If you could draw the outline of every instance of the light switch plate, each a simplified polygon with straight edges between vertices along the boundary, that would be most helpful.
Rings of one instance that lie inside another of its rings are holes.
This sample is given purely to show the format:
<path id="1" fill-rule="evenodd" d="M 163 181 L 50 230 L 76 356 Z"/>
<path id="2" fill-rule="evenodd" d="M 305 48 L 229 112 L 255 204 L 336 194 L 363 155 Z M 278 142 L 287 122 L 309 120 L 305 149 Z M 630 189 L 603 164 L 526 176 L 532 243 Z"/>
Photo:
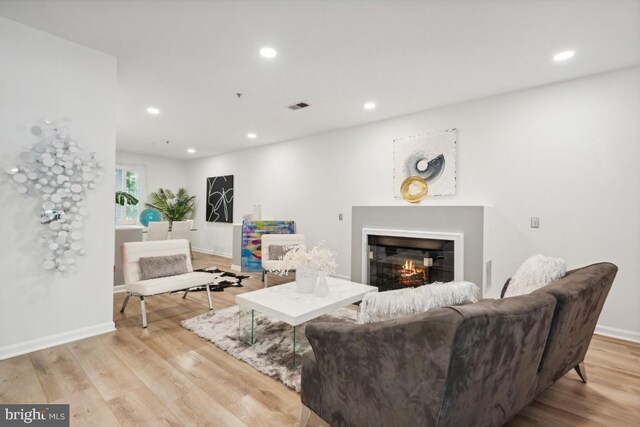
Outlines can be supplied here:
<path id="1" fill-rule="evenodd" d="M 539 228 L 539 217 L 531 217 L 531 228 Z"/>
<path id="2" fill-rule="evenodd" d="M 343 221 L 343 213 L 339 213 L 339 221 Z"/>

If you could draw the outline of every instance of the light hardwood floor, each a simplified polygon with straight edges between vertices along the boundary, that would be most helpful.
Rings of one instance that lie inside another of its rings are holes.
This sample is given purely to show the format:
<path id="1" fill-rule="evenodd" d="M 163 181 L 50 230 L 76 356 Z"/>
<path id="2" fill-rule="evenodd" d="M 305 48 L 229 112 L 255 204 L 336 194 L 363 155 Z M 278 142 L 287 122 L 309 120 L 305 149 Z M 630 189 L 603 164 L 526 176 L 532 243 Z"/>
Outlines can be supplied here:
<path id="1" fill-rule="evenodd" d="M 72 426 L 164 425 L 251 426 L 297 426 L 301 408 L 298 394 L 184 329 L 178 324 L 182 320 L 208 311 L 205 292 L 191 293 L 185 301 L 178 294 L 156 296 L 147 300 L 149 326 L 147 330 L 140 328 L 139 302 L 132 300 L 125 314 L 118 313 L 125 294 L 115 294 L 114 315 L 118 331 L 9 359 L 0 362 L 0 403 L 71 403 Z M 595 335 L 585 362 L 589 383 L 583 385 L 572 371 L 543 393 L 510 422 L 509 426 L 588 426 L 597 425 L 620 426 L 640 425 L 640 345 Z M 233 305 L 236 294 L 261 288 L 260 276 L 255 275 L 241 287 L 213 293 L 215 310 Z M 229 259 L 195 253 L 194 268 L 217 265 L 228 270 Z M 315 416 L 308 425 L 326 425 Z"/>

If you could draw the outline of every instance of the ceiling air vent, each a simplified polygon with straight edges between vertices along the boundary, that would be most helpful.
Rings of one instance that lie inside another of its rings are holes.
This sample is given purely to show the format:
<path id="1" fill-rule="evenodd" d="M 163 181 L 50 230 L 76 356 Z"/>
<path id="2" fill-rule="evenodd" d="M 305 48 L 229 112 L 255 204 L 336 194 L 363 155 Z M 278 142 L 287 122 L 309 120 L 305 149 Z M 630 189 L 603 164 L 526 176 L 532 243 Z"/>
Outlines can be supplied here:
<path id="1" fill-rule="evenodd" d="M 288 108 L 292 110 L 297 110 L 308 107 L 310 105 L 304 102 L 301 102 L 293 105 L 290 105 Z"/>

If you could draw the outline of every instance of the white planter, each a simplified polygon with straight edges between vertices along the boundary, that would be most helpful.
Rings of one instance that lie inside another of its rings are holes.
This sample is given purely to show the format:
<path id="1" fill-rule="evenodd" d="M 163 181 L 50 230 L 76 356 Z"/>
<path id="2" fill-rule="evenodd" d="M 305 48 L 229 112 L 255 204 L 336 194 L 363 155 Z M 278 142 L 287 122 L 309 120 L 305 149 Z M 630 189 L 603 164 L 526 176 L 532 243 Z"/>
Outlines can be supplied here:
<path id="1" fill-rule="evenodd" d="M 306 266 L 302 266 L 296 269 L 296 288 L 298 292 L 305 293 L 313 293 L 316 287 L 317 278 L 318 274 L 316 270 Z"/>

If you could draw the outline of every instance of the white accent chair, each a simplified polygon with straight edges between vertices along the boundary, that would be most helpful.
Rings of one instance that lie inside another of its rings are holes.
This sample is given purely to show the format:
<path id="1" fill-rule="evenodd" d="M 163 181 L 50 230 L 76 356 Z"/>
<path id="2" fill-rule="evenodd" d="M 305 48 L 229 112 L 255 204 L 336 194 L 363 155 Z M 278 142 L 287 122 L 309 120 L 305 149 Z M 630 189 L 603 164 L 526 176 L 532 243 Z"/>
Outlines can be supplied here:
<path id="1" fill-rule="evenodd" d="M 161 221 L 159 222 L 149 222 L 148 226 L 147 241 L 151 241 L 166 240 L 168 239 L 169 225 L 169 221 Z"/>
<path id="2" fill-rule="evenodd" d="M 171 240 L 175 240 L 182 239 L 190 241 L 192 225 L 192 221 L 186 220 L 188 221 L 175 221 L 172 223 L 171 236 Z"/>
<path id="3" fill-rule="evenodd" d="M 173 221 L 172 225 L 170 238 L 171 240 L 182 239 L 189 241 L 189 245 L 191 257 L 194 258 L 191 244 L 191 240 L 192 220 L 187 220 L 185 221 Z"/>
<path id="4" fill-rule="evenodd" d="M 301 245 L 303 250 L 306 250 L 306 240 L 304 234 L 264 234 L 261 239 L 262 261 L 262 269 L 263 267 L 262 277 L 264 284 L 264 288 L 268 287 L 268 272 L 282 268 L 283 264 L 282 260 L 274 260 L 270 259 L 270 246 L 274 245 L 287 246 L 294 246 Z"/>
<path id="5" fill-rule="evenodd" d="M 210 285 L 213 281 L 213 277 L 210 273 L 202 272 L 193 272 L 189 248 L 189 242 L 185 240 L 166 240 L 164 241 L 127 242 L 122 245 L 123 271 L 127 295 L 120 312 L 123 313 L 131 296 L 140 298 L 143 328 L 147 328 L 147 320 L 145 306 L 145 297 L 174 291 L 187 290 L 194 287 L 205 285 L 207 294 L 209 309 L 213 309 L 210 291 Z M 173 255 L 182 254 L 186 255 L 188 273 L 172 276 L 145 280 L 141 280 L 139 261 L 140 257 L 149 257 Z"/>

